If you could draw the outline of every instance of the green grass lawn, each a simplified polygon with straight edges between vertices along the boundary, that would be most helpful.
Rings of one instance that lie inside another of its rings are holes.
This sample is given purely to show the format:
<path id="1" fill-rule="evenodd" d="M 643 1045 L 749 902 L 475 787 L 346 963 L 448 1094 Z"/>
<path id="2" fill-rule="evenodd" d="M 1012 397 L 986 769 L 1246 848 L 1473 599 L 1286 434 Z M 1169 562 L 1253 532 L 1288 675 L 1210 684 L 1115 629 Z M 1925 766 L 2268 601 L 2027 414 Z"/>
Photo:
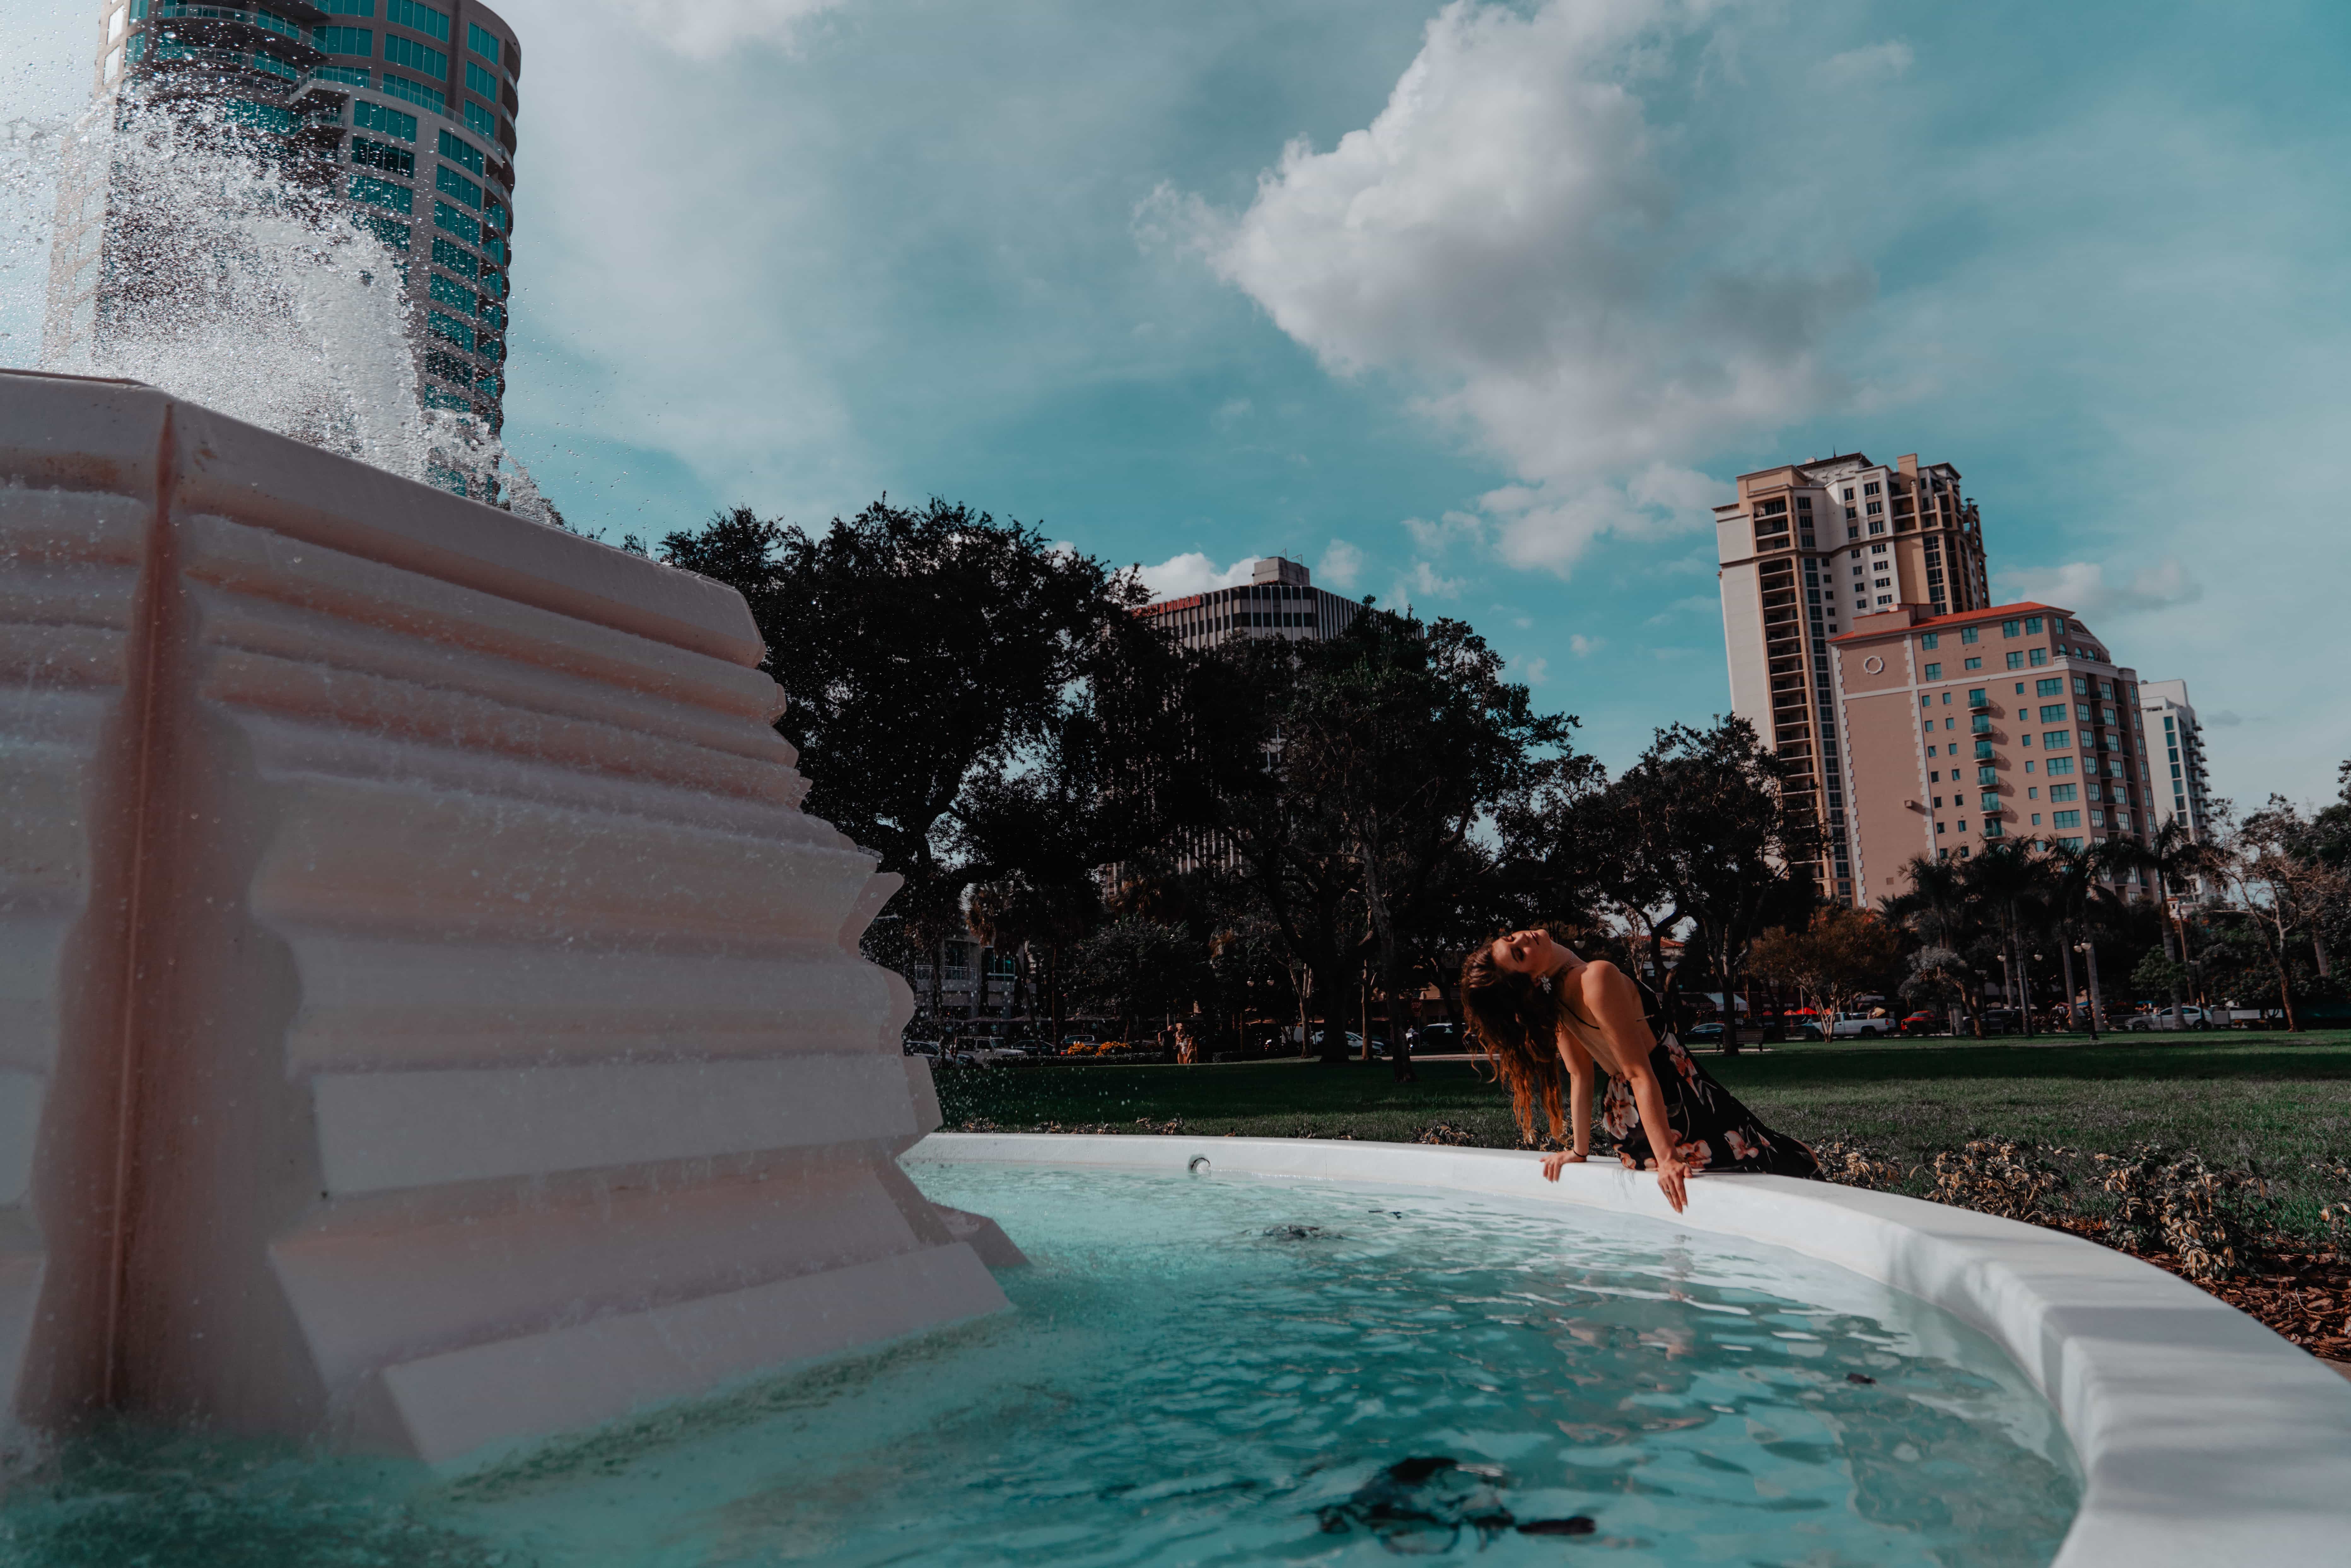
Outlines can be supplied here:
<path id="1" fill-rule="evenodd" d="M 2300 1235 L 2321 1234 L 2320 1207 L 2351 1199 L 2351 1183 L 2313 1168 L 2322 1160 L 2351 1161 L 2351 1030 L 2304 1034 L 2226 1034 L 1995 1043 L 1970 1040 L 1779 1045 L 1768 1052 L 1704 1058 L 1710 1071 L 1771 1125 L 1807 1141 L 1846 1138 L 1907 1166 L 1924 1166 L 1936 1152 L 1989 1134 L 2069 1149 L 2067 1207 L 2090 1215 L 2103 1207 L 2090 1155 L 2126 1153 L 2144 1142 L 2201 1154 L 2210 1164 L 2252 1167 L 2269 1182 L 2281 1228 Z M 1515 1146 L 1520 1139 L 1504 1094 L 1465 1062 L 1423 1062 L 1417 1084 L 1397 1085 L 1385 1064 L 1279 1061 L 1190 1067 L 1097 1065 L 941 1071 L 937 1082 L 946 1127 L 983 1124 L 1008 1130 L 1155 1131 L 1176 1120 L 1191 1134 L 1406 1140 L 1442 1122 L 1489 1145 Z"/>

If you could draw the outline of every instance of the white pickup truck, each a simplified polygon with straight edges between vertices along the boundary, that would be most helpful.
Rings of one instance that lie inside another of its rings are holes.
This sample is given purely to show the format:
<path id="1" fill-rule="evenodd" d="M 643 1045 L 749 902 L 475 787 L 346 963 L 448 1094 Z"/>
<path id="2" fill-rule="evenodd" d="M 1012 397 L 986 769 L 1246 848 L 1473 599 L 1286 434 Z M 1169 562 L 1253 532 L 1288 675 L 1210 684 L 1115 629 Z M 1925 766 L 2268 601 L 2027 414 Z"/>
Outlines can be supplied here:
<path id="1" fill-rule="evenodd" d="M 1831 1023 L 1830 1033 L 1832 1039 L 1844 1038 L 1874 1039 L 1891 1038 L 1899 1032 L 1899 1020 L 1890 1016 L 1853 1013 L 1843 1013 L 1835 1016 Z"/>

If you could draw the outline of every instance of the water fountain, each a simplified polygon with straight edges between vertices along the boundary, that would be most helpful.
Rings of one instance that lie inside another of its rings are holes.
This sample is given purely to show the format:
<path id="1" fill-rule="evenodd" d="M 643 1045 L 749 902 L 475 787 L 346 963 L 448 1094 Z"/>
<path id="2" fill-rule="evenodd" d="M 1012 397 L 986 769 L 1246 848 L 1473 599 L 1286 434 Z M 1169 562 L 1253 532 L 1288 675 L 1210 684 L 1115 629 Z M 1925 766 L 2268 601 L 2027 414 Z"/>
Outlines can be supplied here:
<path id="1" fill-rule="evenodd" d="M 613 1416 L 764 1368 L 1001 1308 L 1005 1300 L 972 1247 L 902 1176 L 893 1157 L 937 1123 L 925 1068 L 896 1045 L 913 1000 L 903 981 L 859 957 L 856 940 L 895 885 L 869 855 L 797 808 L 804 787 L 769 720 L 780 704 L 740 599 L 716 585 L 122 382 L 0 374 L 0 551 L 9 677 L 0 708 L 7 1060 L 0 1067 L 0 1405 L 20 1430 L 53 1428 L 98 1406 L 437 1459 Z"/>
<path id="2" fill-rule="evenodd" d="M 2068 1237 L 1885 1196 L 1765 1178 L 1706 1181 L 1682 1218 L 1623 1174 L 1588 1166 L 1551 1189 L 1513 1153 L 1272 1141 L 941 1135 L 926 1064 L 897 1049 L 912 995 L 857 947 L 896 882 L 812 817 L 742 601 L 705 580 L 420 484 L 439 434 L 418 413 L 363 234 L 319 231 L 282 191 L 197 149 L 141 187 L 205 230 L 229 308 L 133 321 L 109 366 L 163 382 L 0 374 L 0 1426 L 19 1466 L 106 1412 L 178 1430 L 280 1439 L 267 1498 L 221 1508 L 259 1459 L 214 1448 L 57 1496 L 83 1561 L 143 1560 L 138 1527 L 93 1560 L 93 1518 L 182 1486 L 231 1523 L 213 1561 L 242 1562 L 259 1529 L 316 1560 L 498 1563 L 514 1540 L 567 1565 L 823 1555 L 840 1562 L 1472 1552 L 1548 1563 L 1565 1539 L 1682 1555 L 1734 1540 L 1862 1560 L 2144 1564 L 2328 1558 L 2351 1490 L 2351 1391 L 2261 1328 L 2175 1279 Z M 413 1475 L 336 1470 L 327 1449 L 406 1456 L 473 1479 L 433 1494 L 434 1532 L 417 1533 Z M 1040 1267 L 995 1279 L 1021 1255 L 999 1228 L 925 1194 L 1012 1214 Z M 0 1541 L 39 1540 L 38 1502 L 0 1512 Z"/>

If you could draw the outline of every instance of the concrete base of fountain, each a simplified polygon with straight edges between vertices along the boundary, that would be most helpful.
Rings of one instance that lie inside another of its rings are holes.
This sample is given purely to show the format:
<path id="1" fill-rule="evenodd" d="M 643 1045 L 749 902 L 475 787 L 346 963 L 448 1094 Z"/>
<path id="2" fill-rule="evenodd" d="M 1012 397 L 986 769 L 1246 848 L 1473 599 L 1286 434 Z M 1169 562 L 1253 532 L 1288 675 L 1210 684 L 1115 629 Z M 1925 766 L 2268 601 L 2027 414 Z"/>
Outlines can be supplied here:
<path id="1" fill-rule="evenodd" d="M 756 1371 L 1000 1309 L 1005 1301 L 973 1246 L 1002 1239 L 932 1208 L 894 1160 L 939 1121 L 925 1063 L 898 1051 L 911 993 L 856 947 L 897 882 L 830 826 L 808 816 L 758 633 L 738 596 L 718 585 L 262 432 L 136 384 L 0 372 L 0 1402 L 21 1433 L 107 1408 L 440 1460 L 700 1392 Z"/>

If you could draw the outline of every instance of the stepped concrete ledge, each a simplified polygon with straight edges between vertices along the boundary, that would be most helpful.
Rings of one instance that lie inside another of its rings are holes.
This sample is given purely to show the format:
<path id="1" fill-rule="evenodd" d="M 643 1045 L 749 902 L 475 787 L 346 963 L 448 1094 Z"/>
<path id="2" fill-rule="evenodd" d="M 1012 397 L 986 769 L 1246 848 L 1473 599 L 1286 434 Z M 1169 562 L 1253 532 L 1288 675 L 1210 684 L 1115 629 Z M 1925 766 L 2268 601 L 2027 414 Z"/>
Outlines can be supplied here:
<path id="1" fill-rule="evenodd" d="M 858 938 L 898 883 L 842 835 L 809 815 L 757 627 L 726 587 L 256 429 L 134 383 L 0 372 L 0 1406 L 19 1446 L 101 1409 L 439 1459 L 619 1416 L 776 1365 L 1001 1309 L 1006 1302 L 967 1235 L 915 1192 L 894 1158 L 939 1122 L 925 1063 L 899 1054 L 908 988 L 858 955 Z"/>
<path id="2" fill-rule="evenodd" d="M 1536 1206 L 1579 1206 L 1646 1217 L 1671 1231 L 1719 1233 L 1783 1247 L 1917 1296 L 1992 1337 L 2056 1409 L 2085 1473 L 2081 1508 L 2052 1568 L 2211 1568 L 2217 1564 L 2343 1563 L 2351 1538 L 2351 1386 L 2323 1363 L 2203 1291 L 2143 1261 L 2062 1232 L 1911 1198 L 1793 1178 L 1750 1176 L 1693 1178 L 1687 1211 L 1675 1216 L 1649 1177 L 1596 1163 L 1565 1167 L 1556 1186 L 1540 1179 L 1539 1155 L 1514 1151 L 1341 1141 L 1177 1136 L 933 1134 L 907 1159 L 1144 1169 L 1460 1192 Z"/>

